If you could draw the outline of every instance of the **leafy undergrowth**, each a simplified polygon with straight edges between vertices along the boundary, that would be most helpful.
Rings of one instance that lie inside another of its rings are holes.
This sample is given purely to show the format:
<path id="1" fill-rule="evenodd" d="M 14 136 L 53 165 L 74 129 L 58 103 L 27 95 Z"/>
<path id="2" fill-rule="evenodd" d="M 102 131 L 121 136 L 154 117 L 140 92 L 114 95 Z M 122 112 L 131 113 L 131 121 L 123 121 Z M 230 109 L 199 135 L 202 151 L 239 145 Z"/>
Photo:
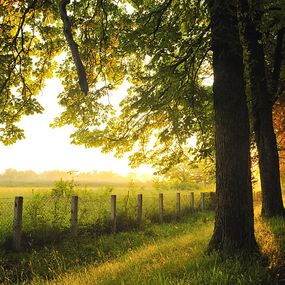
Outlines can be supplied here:
<path id="1" fill-rule="evenodd" d="M 35 248 L 30 252 L 17 254 L 2 252 L 0 271 L 2 284 L 81 284 L 148 284 L 152 285 L 167 284 L 251 284 L 281 284 L 284 271 L 284 255 L 285 251 L 284 220 L 280 219 L 263 220 L 256 217 L 256 235 L 261 251 L 267 258 L 258 255 L 245 258 L 245 256 L 221 257 L 216 254 L 206 255 L 206 249 L 213 230 L 213 212 L 196 212 L 189 216 L 179 221 L 162 224 L 150 225 L 141 230 L 123 232 L 113 235 L 93 236 L 88 232 L 79 236 L 78 240 L 64 239 L 60 242 L 52 246 L 41 248 Z"/>

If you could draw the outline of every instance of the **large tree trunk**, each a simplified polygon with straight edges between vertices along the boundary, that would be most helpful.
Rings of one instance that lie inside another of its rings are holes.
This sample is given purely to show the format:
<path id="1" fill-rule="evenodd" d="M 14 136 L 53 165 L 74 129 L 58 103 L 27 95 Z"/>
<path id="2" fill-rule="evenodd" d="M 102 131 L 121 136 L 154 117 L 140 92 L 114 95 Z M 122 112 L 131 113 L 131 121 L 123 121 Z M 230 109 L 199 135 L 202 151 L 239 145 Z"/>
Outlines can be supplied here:
<path id="1" fill-rule="evenodd" d="M 266 77 L 264 49 L 262 43 L 262 36 L 252 19 L 252 17 L 247 0 L 239 0 L 240 17 L 241 21 L 240 27 L 246 48 L 248 71 L 249 75 L 250 91 L 252 99 L 252 110 L 254 122 L 254 127 L 255 137 L 258 153 L 262 194 L 262 215 L 271 216 L 283 215 L 284 212 L 280 182 L 279 161 L 276 139 L 273 126 L 272 115 L 273 97 L 270 93 Z"/>
<path id="2" fill-rule="evenodd" d="M 250 154 L 249 125 L 245 91 L 245 85 L 243 77 L 243 66 L 242 49 L 239 38 L 235 1 L 223 0 L 207 0 L 211 19 L 213 54 L 214 86 L 213 84 L 216 133 L 215 141 L 216 145 L 216 182 L 217 204 L 214 233 L 209 245 L 209 250 L 217 250 L 225 252 L 235 252 L 241 250 L 247 250 L 251 251 L 256 249 L 256 243 L 254 235 L 254 227 L 252 193 L 251 183 L 250 162 Z"/>

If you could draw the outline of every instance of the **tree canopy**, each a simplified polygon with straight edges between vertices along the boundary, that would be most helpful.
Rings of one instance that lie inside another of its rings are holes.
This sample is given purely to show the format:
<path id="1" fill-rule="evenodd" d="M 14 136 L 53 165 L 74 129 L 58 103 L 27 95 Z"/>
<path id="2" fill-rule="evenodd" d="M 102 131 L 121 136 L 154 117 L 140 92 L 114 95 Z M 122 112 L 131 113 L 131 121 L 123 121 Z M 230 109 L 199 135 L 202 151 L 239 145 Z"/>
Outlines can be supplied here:
<path id="1" fill-rule="evenodd" d="M 61 104 L 67 109 L 53 125 L 74 124 L 78 130 L 72 135 L 73 143 L 83 144 L 87 147 L 101 147 L 104 152 L 115 151 L 118 157 L 127 152 L 135 151 L 130 157 L 130 164 L 135 167 L 142 163 L 150 163 L 161 171 L 165 171 L 174 165 L 190 157 L 194 153 L 187 140 L 196 134 L 198 143 L 195 154 L 200 157 L 210 156 L 213 151 L 213 111 L 211 90 L 202 85 L 203 76 L 210 76 L 209 66 L 211 61 L 209 35 L 209 26 L 206 7 L 202 1 L 194 1 L 190 4 L 179 1 L 144 1 L 139 4 L 133 3 L 133 11 L 131 12 L 113 3 L 104 2 L 100 8 L 107 16 L 103 26 L 92 26 L 88 21 L 78 28 L 77 33 L 82 36 L 76 40 L 81 48 L 81 58 L 86 60 L 86 70 L 87 78 L 93 76 L 93 80 L 88 79 L 90 91 L 86 96 L 79 92 L 76 78 L 63 69 L 61 71 L 68 85 L 65 93 L 61 94 Z M 120 104 L 121 111 L 117 112 L 108 104 L 102 103 L 102 96 L 108 95 L 108 91 L 120 85 L 126 80 L 131 83 L 128 94 Z M 90 30 L 93 36 L 89 47 L 85 40 L 86 30 Z M 90 60 L 90 53 L 94 56 L 95 60 Z M 99 34 L 105 31 L 106 35 Z M 98 34 L 98 39 L 93 37 Z"/>
<path id="2" fill-rule="evenodd" d="M 5 1 L 1 1 L 0 12 L 2 70 L 1 75 L 1 141 L 8 145 L 24 137 L 23 130 L 18 128 L 17 123 L 22 116 L 44 111 L 35 98 L 43 86 L 45 79 L 55 74 L 62 79 L 64 90 L 59 96 L 60 104 L 66 109 L 52 126 L 75 125 L 76 131 L 72 136 L 72 142 L 90 147 L 102 147 L 103 152 L 115 151 L 117 156 L 133 151 L 129 161 L 133 167 L 141 163 L 150 163 L 160 171 L 165 172 L 177 163 L 196 158 L 214 157 L 213 106 L 211 89 L 204 84 L 206 78 L 212 75 L 212 53 L 211 48 L 208 10 L 204 1 L 197 0 L 189 1 L 168 0 L 164 1 L 115 1 L 109 0 L 67 1 L 61 0 Z M 272 90 L 279 94 L 285 66 L 278 59 L 278 43 L 284 33 L 284 1 L 263 1 L 262 10 L 257 10 L 253 3 L 254 11 L 262 14 L 262 20 L 259 24 L 265 39 L 267 71 L 272 79 Z M 127 81 L 131 84 L 128 94 L 121 103 L 119 111 L 115 109 L 107 98 L 111 95 L 111 91 Z M 88 92 L 78 83 L 82 79 L 69 41 L 75 45 L 88 85 Z M 197 136 L 197 145 L 195 149 L 188 143 L 191 136 Z M 59 54 L 64 54 L 60 60 L 55 60 Z M 278 70 L 282 76 L 276 81 Z M 282 40 L 279 50 L 284 51 Z M 64 18 L 64 10 L 68 18 Z"/>
<path id="3" fill-rule="evenodd" d="M 53 15 L 48 1 L 11 1 L 5 0 L 0 2 L 0 57 L 1 61 L 0 72 L 0 141 L 5 144 L 10 144 L 24 137 L 24 132 L 16 125 L 23 115 L 30 115 L 36 113 L 40 113 L 44 110 L 37 101 L 35 97 L 43 87 L 45 79 L 53 76 L 53 71 L 55 66 L 54 57 L 61 52 L 60 48 L 62 40 L 56 36 L 59 32 L 59 28 L 52 24 Z"/>
<path id="4" fill-rule="evenodd" d="M 204 78 L 211 75 L 210 65 L 211 59 L 209 36 L 209 24 L 206 7 L 203 1 L 192 1 L 189 6 L 187 1 L 150 1 L 132 2 L 100 1 L 74 1 L 68 5 L 69 1 L 36 1 L 30 2 L 18 1 L 12 4 L 5 0 L 2 6 L 3 14 L 10 10 L 9 16 L 1 17 L 3 28 L 11 19 L 14 12 L 14 22 L 10 22 L 11 29 L 17 27 L 15 34 L 5 29 L 2 36 L 11 37 L 10 41 L 6 38 L 3 42 L 7 47 L 1 53 L 10 69 L 4 68 L 3 87 L 9 94 L 6 101 L 5 111 L 10 116 L 1 116 L 6 133 L 13 126 L 14 132 L 6 140 L 5 144 L 12 143 L 23 137 L 23 130 L 18 129 L 16 123 L 22 116 L 43 111 L 34 97 L 43 86 L 45 78 L 50 77 L 55 72 L 62 80 L 64 91 L 59 95 L 60 103 L 66 109 L 52 126 L 73 125 L 78 129 L 72 136 L 72 142 L 90 147 L 100 146 L 104 152 L 115 151 L 118 157 L 127 152 L 134 151 L 130 158 L 131 165 L 136 166 L 141 163 L 151 163 L 161 171 L 165 171 L 173 165 L 191 157 L 200 157 L 213 156 L 213 114 L 212 97 L 210 88 L 202 85 Z M 120 104 L 121 111 L 116 110 L 106 98 L 110 92 L 126 81 L 131 83 L 129 93 Z M 82 90 L 78 68 L 70 42 L 74 43 L 88 83 L 88 92 Z M 188 141 L 193 135 L 197 136 L 198 145 L 194 152 Z M 68 19 L 69 36 L 66 33 L 66 21 L 64 17 L 64 8 Z M 58 65 L 55 56 L 64 53 L 64 58 Z M 10 52 L 13 45 L 15 50 L 9 62 L 7 56 Z M 66 42 L 62 32 L 63 26 L 65 32 Z M 9 104 L 14 104 L 12 108 L 8 108 Z"/>

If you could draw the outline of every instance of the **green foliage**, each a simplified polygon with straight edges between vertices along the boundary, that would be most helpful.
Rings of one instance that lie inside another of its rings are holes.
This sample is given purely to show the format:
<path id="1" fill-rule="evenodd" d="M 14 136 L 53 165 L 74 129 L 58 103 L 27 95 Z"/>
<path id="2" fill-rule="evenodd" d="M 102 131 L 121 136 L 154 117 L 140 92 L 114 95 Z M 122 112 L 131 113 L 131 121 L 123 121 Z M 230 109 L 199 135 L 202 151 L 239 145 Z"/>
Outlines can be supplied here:
<path id="1" fill-rule="evenodd" d="M 59 53 L 59 48 L 62 43 L 61 39 L 57 36 L 59 33 L 59 27 L 47 21 L 47 17 L 51 18 L 54 11 L 54 5 L 47 5 L 47 1 L 15 1 L 3 0 L 0 4 L 0 57 L 1 61 L 0 72 L 0 138 L 0 142 L 6 145 L 14 143 L 19 139 L 24 138 L 24 131 L 16 125 L 23 116 L 38 113 L 42 113 L 43 109 L 34 97 L 43 88 L 45 79 L 52 77 L 54 68 L 57 67 L 53 57 Z"/>
<path id="2" fill-rule="evenodd" d="M 24 137 L 24 133 L 16 124 L 22 116 L 44 111 L 34 97 L 43 86 L 45 78 L 51 77 L 54 71 L 62 80 L 64 91 L 59 95 L 60 103 L 65 109 L 59 118 L 55 120 L 53 126 L 74 125 L 77 131 L 72 135 L 72 142 L 90 147 L 102 147 L 103 152 L 114 152 L 120 157 L 126 152 L 134 151 L 130 158 L 130 165 L 135 167 L 142 163 L 152 164 L 161 173 L 168 171 L 172 166 L 192 158 L 199 159 L 214 156 L 213 104 L 211 90 L 202 84 L 204 79 L 212 75 L 211 66 L 212 58 L 210 38 L 209 19 L 205 1 L 194 0 L 190 1 L 128 1 L 118 2 L 113 0 L 97 1 L 75 1 L 67 7 L 73 35 L 78 47 L 87 77 L 89 91 L 87 95 L 79 89 L 76 68 L 70 51 L 62 33 L 62 22 L 59 15 L 59 0 L 51 2 L 43 1 L 18 1 L 14 2 L 3 0 L 0 6 L 1 51 L 0 55 L 2 59 L 0 85 L 1 102 L 0 139 L 6 145 Z M 273 69 L 273 48 L 278 31 L 284 28 L 284 4 L 281 0 L 273 2 L 265 0 L 258 4 L 252 1 L 252 15 L 262 14 L 262 21 L 258 24 L 264 35 L 268 60 L 268 71 Z M 112 91 L 127 80 L 131 85 L 127 95 L 121 103 L 119 112 L 111 104 Z M 55 56 L 63 52 L 66 56 L 58 67 L 56 63 Z M 197 136 L 197 145 L 193 147 L 188 143 L 191 136 Z"/>
<path id="3" fill-rule="evenodd" d="M 171 167 L 163 176 L 156 175 L 153 179 L 153 187 L 158 191 L 168 189 L 179 190 L 177 191 L 184 190 L 196 191 L 203 189 L 207 186 L 210 188 L 214 188 L 214 163 L 210 159 L 206 160 L 200 161 L 198 163 L 194 161 L 180 163 Z M 210 190 L 213 191 L 213 189 Z"/>
<path id="4" fill-rule="evenodd" d="M 209 183 L 213 181 L 214 175 L 213 176 L 214 169 L 214 165 L 213 161 L 208 160 L 204 160 L 197 163 L 193 161 L 189 163 L 181 163 L 174 166 L 165 174 L 165 177 L 171 182 L 184 184 L 187 183 L 192 183 L 196 184 L 203 183 Z"/>
<path id="5" fill-rule="evenodd" d="M 60 181 L 55 182 L 54 188 L 52 188 L 51 196 L 54 198 L 69 198 L 74 195 L 75 195 L 75 189 L 77 185 L 76 184 L 74 180 L 66 181 L 62 179 L 58 180 Z"/>
<path id="6" fill-rule="evenodd" d="M 156 177 L 155 175 L 153 179 L 152 183 L 153 181 L 153 185 L 154 189 L 158 192 L 160 192 L 164 189 L 167 189 L 168 188 L 166 183 L 163 178 L 163 177 L 156 175 Z"/>
<path id="7" fill-rule="evenodd" d="M 47 202 L 47 195 L 39 194 L 35 194 L 32 199 L 28 202 L 26 208 L 25 206 L 25 211 L 27 216 L 27 220 L 32 222 L 32 226 L 35 228 L 41 228 L 45 226 L 47 226 L 48 221 L 46 219 L 43 209 L 45 205 Z"/>
<path id="8" fill-rule="evenodd" d="M 62 33 L 62 22 L 59 16 L 59 0 L 49 4 L 44 1 L 33 1 L 29 4 L 18 0 L 14 6 L 7 1 L 1 6 L 2 17 L 3 41 L 2 55 L 5 59 L 4 63 L 1 94 L 7 94 L 3 103 L 7 114 L 3 117 L 2 141 L 7 144 L 23 137 L 23 132 L 14 123 L 20 120 L 22 115 L 42 112 L 41 108 L 33 97 L 43 86 L 45 78 L 50 77 L 54 71 L 62 80 L 64 91 L 59 95 L 60 103 L 65 109 L 59 118 L 55 120 L 53 126 L 74 125 L 77 130 L 72 137 L 73 143 L 82 144 L 88 147 L 102 147 L 103 152 L 115 151 L 117 156 L 122 156 L 125 152 L 134 151 L 130 158 L 130 165 L 135 167 L 142 163 L 150 163 L 160 171 L 164 172 L 176 164 L 188 159 L 193 153 L 199 158 L 213 155 L 213 111 L 211 91 L 202 85 L 203 77 L 208 76 L 211 59 L 207 10 L 203 2 L 195 0 L 189 2 L 171 1 L 126 1 L 122 3 L 111 0 L 101 1 L 90 0 L 86 1 L 76 1 L 67 7 L 74 40 L 78 44 L 81 60 L 85 68 L 89 89 L 88 95 L 81 91 L 79 87 L 76 68 Z M 107 98 L 109 94 L 126 80 L 131 83 L 128 95 L 121 103 L 121 111 L 117 112 Z M 58 68 L 55 61 L 55 56 L 64 52 L 66 56 Z M 187 140 L 194 135 L 198 137 L 198 144 L 194 149 Z M 133 11 L 127 10 L 130 6 Z"/>
<path id="9" fill-rule="evenodd" d="M 211 60 L 207 11 L 203 3 L 199 1 L 184 2 L 174 1 L 142 1 L 138 3 L 130 2 L 134 9 L 133 13 L 127 12 L 124 4 L 118 4 L 114 1 L 104 1 L 97 5 L 90 0 L 88 4 L 74 3 L 74 8 L 71 12 L 75 23 L 79 22 L 76 31 L 77 36 L 76 40 L 80 46 L 82 59 L 85 63 L 90 92 L 86 95 L 80 92 L 76 77 L 76 71 L 69 55 L 57 74 L 63 78 L 65 90 L 60 96 L 60 104 L 66 108 L 61 116 L 55 120 L 53 126 L 61 126 L 65 124 L 73 124 L 77 130 L 72 136 L 72 142 L 90 147 L 102 147 L 103 152 L 115 152 L 118 157 L 129 151 L 135 152 L 129 157 L 131 166 L 135 167 L 142 163 L 152 164 L 159 171 L 164 172 L 179 162 L 186 160 L 194 153 L 196 158 L 213 156 L 213 111 L 211 91 L 202 85 L 203 78 L 209 74 L 209 64 Z M 125 81 L 132 83 L 127 96 L 120 104 L 120 113 L 113 109 L 109 100 L 105 100 L 107 93 Z M 198 144 L 194 149 L 187 141 L 194 135 L 198 137 Z"/>

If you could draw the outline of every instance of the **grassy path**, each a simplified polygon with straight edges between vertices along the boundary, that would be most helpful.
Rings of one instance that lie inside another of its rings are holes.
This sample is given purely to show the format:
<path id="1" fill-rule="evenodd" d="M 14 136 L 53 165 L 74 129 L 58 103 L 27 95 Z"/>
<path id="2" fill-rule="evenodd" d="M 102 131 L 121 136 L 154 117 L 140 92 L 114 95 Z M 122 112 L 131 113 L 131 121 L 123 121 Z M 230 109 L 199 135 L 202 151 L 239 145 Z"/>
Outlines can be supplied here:
<path id="1" fill-rule="evenodd" d="M 281 249 L 278 241 L 267 224 L 259 219 L 256 220 L 256 233 L 262 252 L 268 256 L 268 263 L 265 263 L 264 259 L 259 256 L 253 256 L 247 259 L 242 256 L 220 258 L 216 254 L 206 255 L 205 251 L 213 229 L 213 220 L 200 219 L 192 224 L 188 222 L 175 225 L 161 225 L 159 231 L 163 232 L 169 230 L 169 227 L 178 227 L 178 234 L 174 236 L 168 235 L 130 251 L 115 259 L 106 261 L 99 265 L 91 265 L 87 267 L 79 272 L 73 272 L 62 275 L 47 284 L 70 284 L 74 285 L 91 284 L 113 285 L 124 284 L 141 284 L 156 285 L 171 284 L 175 285 L 186 284 L 215 284 L 219 285 L 226 284 L 278 284 L 276 277 L 272 275 L 272 269 L 276 274 L 276 269 L 280 261 L 280 255 Z"/>
<path id="2" fill-rule="evenodd" d="M 267 285 L 284 284 L 279 282 L 284 278 L 285 258 L 285 223 L 283 219 L 277 219 L 263 220 L 257 216 L 255 221 L 256 235 L 261 251 L 264 256 L 256 255 L 245 258 L 244 256 L 221 257 L 216 254 L 209 255 L 205 254 L 208 243 L 213 231 L 213 212 L 195 212 L 177 222 L 147 225 L 144 230 L 138 231 L 121 232 L 115 235 L 109 235 L 95 236 L 88 232 L 79 236 L 78 239 L 65 239 L 61 242 L 51 247 L 44 247 L 34 248 L 32 252 L 24 252 L 20 255 L 2 256 L 4 264 L 10 264 L 9 268 L 0 265 L 0 272 L 1 280 L 6 280 L 2 284 L 26 284 L 83 285 L 87 284 L 116 285 L 126 284 L 135 285 L 168 285 L 194 284 L 201 285 L 215 284 L 219 285 L 234 284 L 254 285 L 263 284 Z"/>
<path id="3" fill-rule="evenodd" d="M 108 261 L 98 266 L 88 268 L 85 272 L 74 274 L 68 274 L 54 282 L 52 284 L 127 284 L 160 284 L 162 280 L 167 280 L 169 275 L 171 278 L 170 283 L 179 284 L 184 279 L 185 265 L 188 260 L 193 258 L 197 259 L 198 257 L 203 255 L 202 249 L 204 249 L 211 233 L 213 227 L 206 224 L 197 226 L 192 233 L 187 234 L 183 234 L 175 238 L 170 239 L 160 240 L 152 244 L 144 246 L 136 250 L 131 251 L 121 258 L 112 261 Z"/>

